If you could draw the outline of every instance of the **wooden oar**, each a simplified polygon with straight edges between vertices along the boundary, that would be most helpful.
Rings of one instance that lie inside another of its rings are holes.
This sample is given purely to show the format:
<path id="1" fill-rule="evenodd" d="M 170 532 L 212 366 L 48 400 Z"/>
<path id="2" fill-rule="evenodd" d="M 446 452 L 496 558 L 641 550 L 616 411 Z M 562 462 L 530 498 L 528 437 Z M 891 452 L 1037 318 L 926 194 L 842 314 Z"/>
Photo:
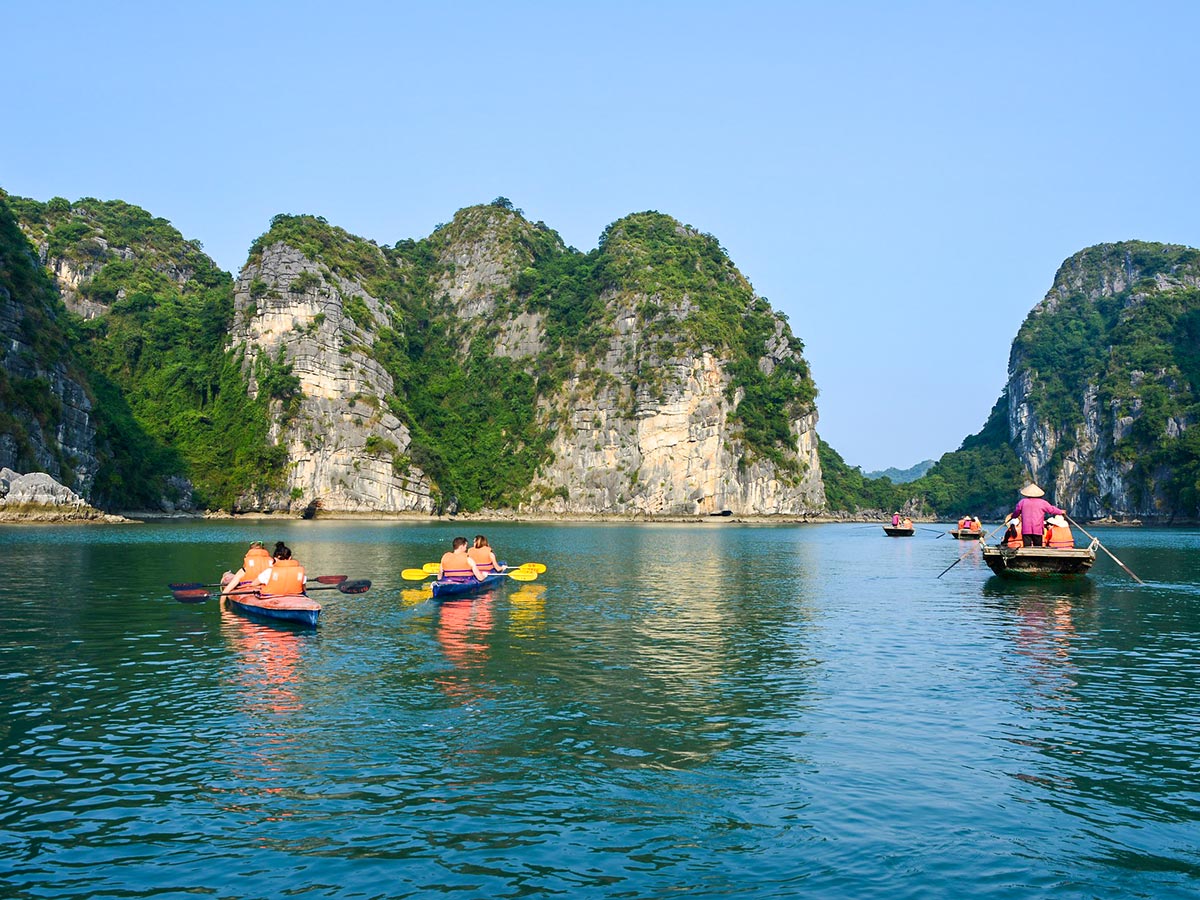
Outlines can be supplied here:
<path id="1" fill-rule="evenodd" d="M 964 553 L 953 563 L 936 576 L 939 578 L 970 555 L 970 551 Z M 985 536 L 980 537 L 979 542 L 982 546 L 986 546 L 986 540 L 1006 526 L 1002 525 Z"/>
<path id="2" fill-rule="evenodd" d="M 1099 540 L 1089 533 L 1078 523 L 1069 516 L 1066 517 L 1068 521 L 1088 537 L 1093 540 L 1123 569 L 1140 585 L 1145 583 L 1121 561 L 1104 545 Z"/>
<path id="3" fill-rule="evenodd" d="M 194 590 L 218 587 L 223 587 L 224 583 L 207 584 L 197 583 L 169 583 L 168 588 L 173 592 Z M 336 585 L 345 582 L 348 576 L 344 575 L 324 575 L 313 578 L 312 581 L 330 585 Z"/>
<path id="4" fill-rule="evenodd" d="M 336 590 L 343 594 L 358 594 L 365 593 L 371 586 L 371 581 L 364 579 L 344 580 L 336 584 L 328 584 L 306 585 L 305 593 L 318 590 Z M 200 602 L 210 599 L 211 593 L 203 588 L 172 591 L 174 598 L 180 602 Z M 236 591 L 221 595 L 228 597 L 259 595 L 259 589 Z"/>

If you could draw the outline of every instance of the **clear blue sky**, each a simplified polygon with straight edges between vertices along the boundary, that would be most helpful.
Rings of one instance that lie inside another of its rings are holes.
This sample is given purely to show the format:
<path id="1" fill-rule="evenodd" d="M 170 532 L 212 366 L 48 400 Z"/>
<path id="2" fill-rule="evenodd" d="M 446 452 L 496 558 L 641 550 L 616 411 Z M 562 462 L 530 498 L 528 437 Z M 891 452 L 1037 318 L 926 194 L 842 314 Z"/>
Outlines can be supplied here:
<path id="1" fill-rule="evenodd" d="M 171 221 L 232 272 L 276 212 L 312 213 L 380 243 L 427 235 L 459 208 L 503 195 L 579 249 L 593 249 L 605 225 L 631 212 L 655 209 L 718 237 L 741 270 L 802 338 L 819 388 L 820 433 L 850 461 L 869 470 L 936 458 L 981 426 L 1004 384 L 1010 341 L 1066 256 L 1095 243 L 1135 238 L 1200 246 L 1196 39 L 1200 31 L 1200 3 L 737 3 L 675 2 L 509 3 L 2 3 L 6 89 L 1 100 L 0 187 L 20 196 L 125 199 Z"/>

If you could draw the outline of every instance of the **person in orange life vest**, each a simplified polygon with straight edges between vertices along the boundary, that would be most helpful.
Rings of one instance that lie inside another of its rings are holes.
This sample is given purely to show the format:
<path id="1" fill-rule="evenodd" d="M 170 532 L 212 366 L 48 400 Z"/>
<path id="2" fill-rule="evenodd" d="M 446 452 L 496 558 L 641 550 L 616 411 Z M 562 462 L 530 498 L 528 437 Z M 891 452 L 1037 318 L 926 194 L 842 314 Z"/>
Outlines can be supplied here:
<path id="1" fill-rule="evenodd" d="M 304 594 L 306 580 L 305 570 L 292 556 L 292 551 L 281 541 L 276 544 L 274 555 L 274 564 L 259 575 L 257 581 L 261 585 L 260 592 L 261 596 L 291 596 Z"/>
<path id="2" fill-rule="evenodd" d="M 1043 546 L 1051 548 L 1074 548 L 1074 539 L 1067 521 L 1061 515 L 1055 515 L 1046 519 Z"/>
<path id="3" fill-rule="evenodd" d="M 274 560 L 269 553 L 265 550 L 261 541 L 253 541 L 245 555 L 242 567 L 222 586 L 222 593 L 227 593 L 236 590 L 249 588 L 264 570 L 270 567 Z"/>
<path id="4" fill-rule="evenodd" d="M 977 516 L 972 518 L 969 527 L 972 532 L 982 532 L 982 524 L 980 519 Z"/>
<path id="5" fill-rule="evenodd" d="M 1018 548 L 1023 546 L 1023 540 L 1021 534 L 1021 526 L 1020 517 L 1009 520 L 1006 532 L 1001 542 L 1001 546 L 1007 548 Z"/>
<path id="6" fill-rule="evenodd" d="M 1043 546 L 1044 521 L 1047 515 L 1066 515 L 1066 511 L 1052 505 L 1043 499 L 1044 491 L 1034 483 L 1030 483 L 1020 490 L 1022 497 L 1008 517 L 1020 517 L 1023 542 L 1024 546 Z"/>
<path id="7" fill-rule="evenodd" d="M 913 523 L 911 518 L 905 517 L 902 522 L 902 527 L 906 529 L 913 529 Z"/>
<path id="8" fill-rule="evenodd" d="M 958 523 L 958 530 L 963 531 L 969 530 L 970 526 L 970 518 L 964 515 L 959 518 Z"/>
<path id="9" fill-rule="evenodd" d="M 443 555 L 440 565 L 439 579 L 446 581 L 464 583 L 473 580 L 482 581 L 485 577 L 475 562 L 467 553 L 468 540 L 464 537 L 454 537 L 452 544 L 453 549 Z"/>
<path id="10" fill-rule="evenodd" d="M 485 536 L 477 534 L 474 539 L 474 546 L 467 550 L 467 554 L 476 564 L 480 571 L 485 577 L 494 571 L 504 571 L 507 567 L 499 563 Z"/>

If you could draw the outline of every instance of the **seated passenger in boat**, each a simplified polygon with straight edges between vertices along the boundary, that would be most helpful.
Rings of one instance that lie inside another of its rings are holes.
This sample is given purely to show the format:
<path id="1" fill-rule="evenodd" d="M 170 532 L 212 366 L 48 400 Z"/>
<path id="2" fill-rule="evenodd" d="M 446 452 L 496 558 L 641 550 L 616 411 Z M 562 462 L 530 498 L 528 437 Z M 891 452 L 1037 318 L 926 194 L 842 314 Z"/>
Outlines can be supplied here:
<path id="1" fill-rule="evenodd" d="M 468 540 L 464 537 L 454 537 L 452 544 L 452 550 L 444 554 L 440 563 L 440 580 L 458 583 L 463 583 L 475 580 L 482 581 L 486 577 L 480 570 L 476 563 L 467 553 Z"/>
<path id="2" fill-rule="evenodd" d="M 980 519 L 977 516 L 972 518 L 971 522 L 969 527 L 970 531 L 977 533 L 982 531 L 982 524 Z"/>
<path id="3" fill-rule="evenodd" d="M 477 534 L 474 539 L 474 545 L 467 552 L 468 556 L 475 562 L 478 569 L 485 577 L 495 571 L 504 571 L 507 567 L 500 564 L 497 559 L 485 536 Z"/>
<path id="4" fill-rule="evenodd" d="M 1023 540 L 1021 532 L 1021 519 L 1018 517 L 1010 520 L 1006 531 L 1001 542 L 1000 546 L 1007 548 L 1020 548 L 1023 544 Z"/>
<path id="5" fill-rule="evenodd" d="M 1074 539 L 1069 525 L 1064 517 L 1059 515 L 1055 515 L 1045 519 L 1045 528 L 1042 546 L 1051 548 L 1064 549 L 1074 548 Z"/>
<path id="6" fill-rule="evenodd" d="M 905 517 L 902 522 L 901 527 L 905 529 L 913 529 L 913 524 L 912 519 L 908 517 Z"/>
<path id="7" fill-rule="evenodd" d="M 242 567 L 228 580 L 223 579 L 222 593 L 228 593 L 235 590 L 250 588 L 264 570 L 270 567 L 274 561 L 271 556 L 264 548 L 262 541 L 253 541 L 245 554 Z"/>
<path id="8" fill-rule="evenodd" d="M 257 581 L 261 585 L 260 596 L 288 596 L 303 595 L 306 583 L 305 569 L 292 556 L 290 549 L 281 541 L 277 544 L 273 555 L 274 563 L 257 577 Z"/>

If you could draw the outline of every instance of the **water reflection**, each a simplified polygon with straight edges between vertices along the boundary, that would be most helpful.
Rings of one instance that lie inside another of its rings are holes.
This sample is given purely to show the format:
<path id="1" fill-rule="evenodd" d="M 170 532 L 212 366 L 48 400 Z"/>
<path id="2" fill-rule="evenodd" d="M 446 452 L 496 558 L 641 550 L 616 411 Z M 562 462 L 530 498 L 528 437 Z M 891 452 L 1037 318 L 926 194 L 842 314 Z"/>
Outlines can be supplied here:
<path id="1" fill-rule="evenodd" d="M 48 531 L 4 544 L 11 575 L 0 587 L 0 843 L 0 881 L 16 896 L 141 897 L 193 890 L 218 896 L 425 897 L 453 891 L 464 896 L 784 896 L 912 898 L 970 893 L 999 900 L 1065 891 L 1073 896 L 1188 896 L 1196 888 L 1200 753 L 1200 582 L 1191 532 L 1112 534 L 1118 555 L 1154 586 L 1141 589 L 1108 562 L 1077 583 L 1023 584 L 996 579 L 974 558 L 937 580 L 959 550 L 928 535 L 901 542 L 849 527 L 499 525 L 487 531 L 495 544 L 548 563 L 546 576 L 483 598 L 439 604 L 394 573 L 442 551 L 447 525 L 275 522 L 112 531 Z M 353 557 L 352 574 L 377 581 L 369 596 L 332 604 L 315 634 L 257 623 L 211 604 L 181 606 L 162 594 L 165 582 L 219 572 L 267 527 L 329 573 Z M 79 567 L 67 590 L 59 590 L 55 559 Z"/>
<path id="2" fill-rule="evenodd" d="M 510 610 L 508 618 L 510 632 L 516 637 L 526 640 L 534 640 L 546 625 L 545 597 L 547 589 L 547 584 L 523 583 L 519 589 L 510 591 L 508 595 Z"/>
<path id="3" fill-rule="evenodd" d="M 490 691 L 480 682 L 490 654 L 489 639 L 494 626 L 493 611 L 495 591 L 488 591 L 473 598 L 444 601 L 438 604 L 435 619 L 435 635 L 444 657 L 451 663 L 451 667 L 442 671 L 434 680 L 447 696 L 465 703 L 474 703 L 490 695 Z"/>
<path id="4" fill-rule="evenodd" d="M 267 716 L 297 712 L 303 707 L 296 691 L 302 633 L 290 628 L 256 622 L 234 611 L 226 601 L 221 601 L 221 633 L 239 660 L 235 681 L 241 688 L 239 695 L 246 710 L 258 721 Z"/>

